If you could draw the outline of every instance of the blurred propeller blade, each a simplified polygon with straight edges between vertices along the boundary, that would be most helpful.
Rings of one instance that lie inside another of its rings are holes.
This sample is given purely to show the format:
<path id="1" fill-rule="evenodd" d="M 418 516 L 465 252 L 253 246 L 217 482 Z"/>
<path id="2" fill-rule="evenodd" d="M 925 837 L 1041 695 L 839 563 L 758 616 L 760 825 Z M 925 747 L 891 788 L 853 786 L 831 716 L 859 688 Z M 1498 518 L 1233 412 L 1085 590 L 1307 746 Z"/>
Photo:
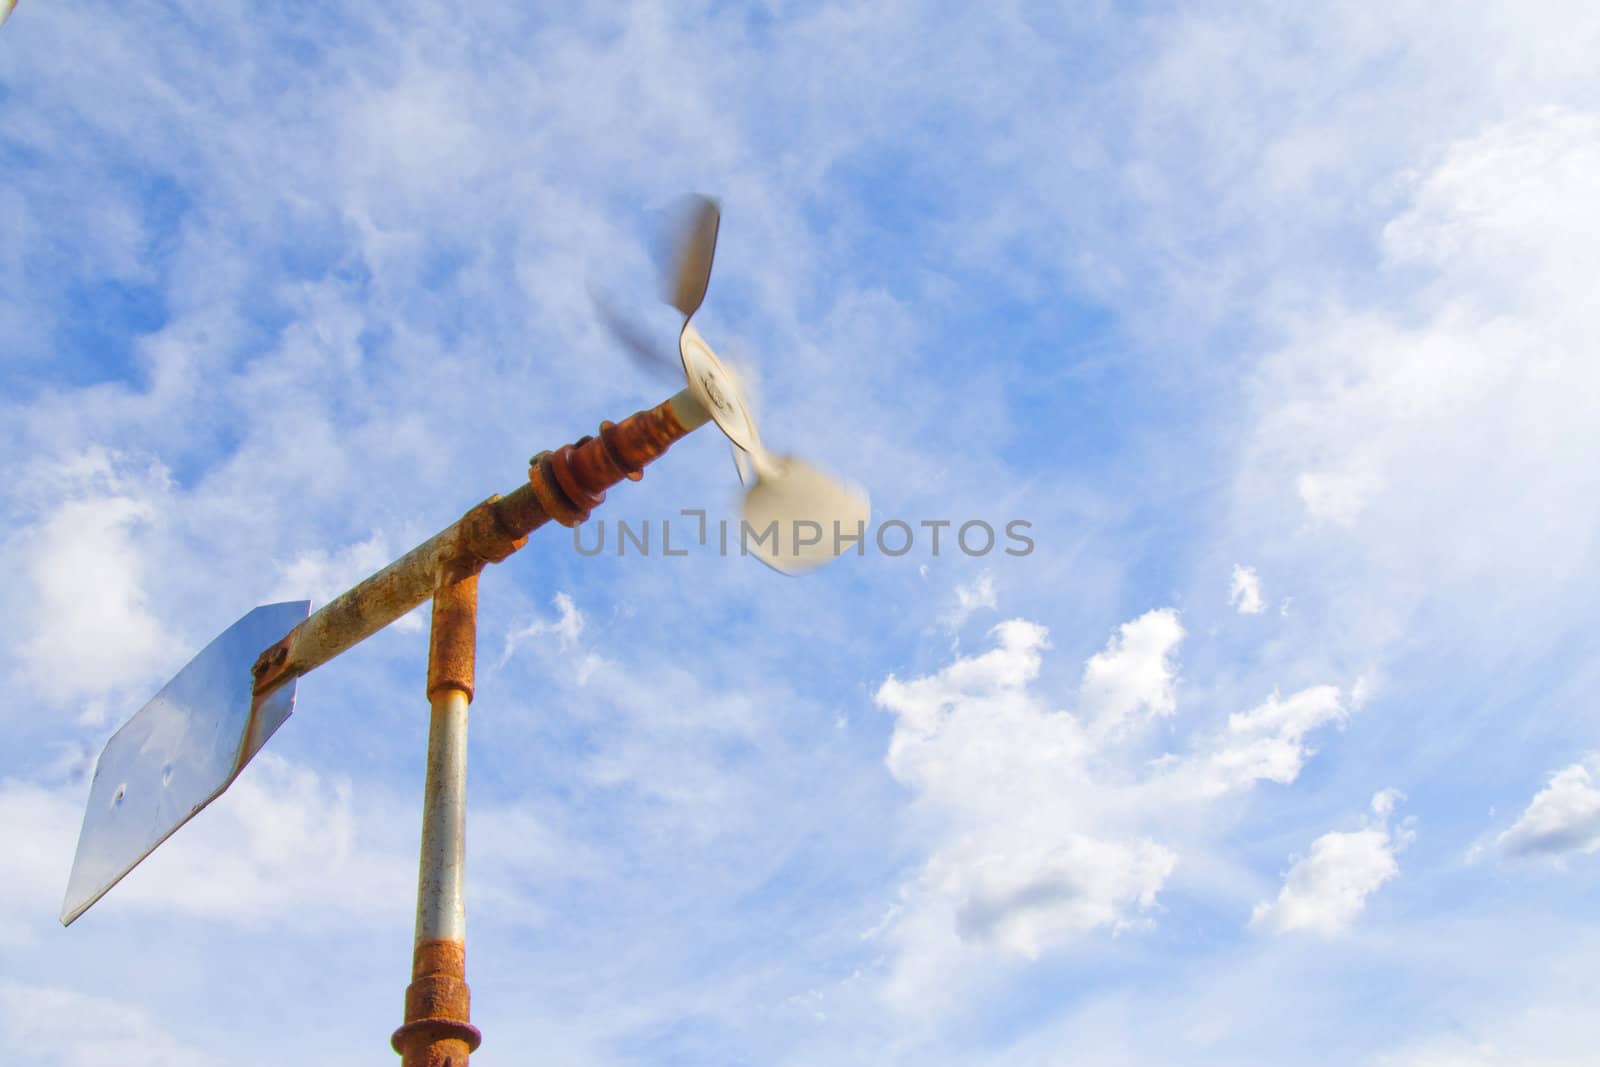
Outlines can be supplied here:
<path id="1" fill-rule="evenodd" d="M 706 295 L 714 256 L 721 213 L 716 202 L 707 197 L 695 195 L 686 208 L 676 243 L 673 247 L 667 283 L 666 300 L 688 318 L 698 310 Z"/>
<path id="2" fill-rule="evenodd" d="M 741 485 L 747 488 L 753 486 L 757 479 L 754 463 L 749 453 L 730 443 L 730 447 L 734 463 Z"/>
<path id="3" fill-rule="evenodd" d="M 782 573 L 799 575 L 841 555 L 841 541 L 859 546 L 871 512 L 867 494 L 794 457 L 769 453 L 761 443 L 748 394 L 757 384 L 751 371 L 738 373 L 719 359 L 691 321 L 706 296 L 720 222 L 718 202 L 701 195 L 689 199 L 666 272 L 666 301 L 685 316 L 677 342 L 683 375 L 689 392 L 730 440 L 737 474 L 745 488 L 742 512 L 754 538 L 757 558 Z M 596 293 L 590 295 L 603 322 L 637 361 L 658 369 L 657 347 L 630 321 Z"/>
<path id="4" fill-rule="evenodd" d="M 746 493 L 743 504 L 743 518 L 750 528 L 749 538 L 758 559 L 779 571 L 793 576 L 831 561 L 839 555 L 840 540 L 866 537 L 866 525 L 870 515 L 870 502 L 863 492 L 796 458 L 768 453 L 751 457 L 761 477 Z M 843 549 L 861 542 L 851 539 Z"/>
<path id="5" fill-rule="evenodd" d="M 638 324 L 619 311 L 598 291 L 591 287 L 589 295 L 596 312 L 603 325 L 621 345 L 635 364 L 663 380 L 675 381 L 682 373 L 677 361 L 672 359 L 667 348 L 653 341 Z"/>

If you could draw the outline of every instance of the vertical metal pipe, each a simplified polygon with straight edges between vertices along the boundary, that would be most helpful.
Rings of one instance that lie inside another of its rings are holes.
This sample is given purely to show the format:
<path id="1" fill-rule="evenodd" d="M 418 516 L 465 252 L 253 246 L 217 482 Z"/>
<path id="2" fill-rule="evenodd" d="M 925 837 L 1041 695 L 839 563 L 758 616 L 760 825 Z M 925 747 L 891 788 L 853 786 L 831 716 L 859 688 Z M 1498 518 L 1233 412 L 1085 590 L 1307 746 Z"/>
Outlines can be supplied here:
<path id="1" fill-rule="evenodd" d="M 482 1036 L 470 1023 L 470 990 L 465 980 L 465 933 L 464 882 L 467 725 L 474 678 L 477 575 L 475 571 L 442 584 L 434 597 L 427 693 L 431 705 L 412 975 L 405 1002 L 405 1021 L 390 1040 L 405 1067 L 466 1067 L 470 1052 L 477 1048 Z"/>
<path id="2" fill-rule="evenodd" d="M 465 912 L 463 896 L 465 837 L 465 799 L 468 710 L 468 696 L 457 688 L 438 689 L 432 700 L 425 785 L 415 942 L 443 939 L 465 940 Z"/>

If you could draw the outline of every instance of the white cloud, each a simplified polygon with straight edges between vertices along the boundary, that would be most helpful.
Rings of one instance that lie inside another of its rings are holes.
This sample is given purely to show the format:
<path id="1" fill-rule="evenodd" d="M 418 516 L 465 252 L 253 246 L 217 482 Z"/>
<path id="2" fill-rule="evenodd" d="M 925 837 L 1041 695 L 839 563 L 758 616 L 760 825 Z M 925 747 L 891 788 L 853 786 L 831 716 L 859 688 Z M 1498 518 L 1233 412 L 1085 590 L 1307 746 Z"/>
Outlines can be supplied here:
<path id="1" fill-rule="evenodd" d="M 312 600 L 314 610 L 389 564 L 395 557 L 390 551 L 388 539 L 382 534 L 374 532 L 368 539 L 331 550 L 316 548 L 303 551 L 288 562 L 279 565 L 280 576 L 270 600 Z M 422 624 L 419 608 L 395 621 L 392 626 L 401 632 L 421 632 Z"/>
<path id="2" fill-rule="evenodd" d="M 1422 1033 L 1375 1057 L 1375 1067 L 1592 1067 L 1600 1042 L 1600 1025 L 1595 1021 L 1592 1003 L 1585 995 L 1592 970 L 1592 943 L 1585 938 L 1568 936 L 1561 940 L 1557 951 L 1527 944 L 1527 930 L 1519 929 L 1500 946 L 1510 955 L 1518 958 L 1516 983 L 1508 991 L 1478 994 L 1477 1004 L 1452 1003 L 1448 1021 L 1435 1022 Z"/>
<path id="3" fill-rule="evenodd" d="M 1262 596 L 1260 580 L 1254 568 L 1236 564 L 1232 571 L 1230 582 L 1229 603 L 1241 614 L 1261 614 L 1264 610 L 1265 604 Z"/>
<path id="4" fill-rule="evenodd" d="M 1103 652 L 1094 655 L 1085 666 L 1079 705 L 1096 730 L 1114 732 L 1124 728 L 1132 716 L 1141 711 L 1154 718 L 1169 715 L 1177 708 L 1173 687 L 1177 669 L 1171 659 L 1185 634 L 1176 611 L 1169 608 L 1151 611 L 1122 626 Z"/>
<path id="5" fill-rule="evenodd" d="M 33 474 L 33 492 L 52 501 L 43 519 L 17 536 L 11 547 L 21 561 L 21 577 L 31 591 L 26 598 L 26 634 L 15 647 L 25 683 L 35 695 L 51 701 L 89 701 L 121 687 L 147 679 L 173 655 L 178 645 L 148 605 L 147 536 L 159 521 L 169 486 L 166 470 L 157 464 L 139 465 L 127 458 L 95 447 Z"/>
<path id="6" fill-rule="evenodd" d="M 559 614 L 555 620 L 536 618 L 522 626 L 507 632 L 498 666 L 503 667 L 509 662 L 519 647 L 532 638 L 553 634 L 558 639 L 560 650 L 567 651 L 575 648 L 584 628 L 585 622 L 583 615 L 570 595 L 564 592 L 557 592 L 552 599 Z"/>
<path id="7" fill-rule="evenodd" d="M 1184 857 L 1191 857 L 1202 882 L 1227 865 L 1214 854 L 1220 821 L 1207 812 L 1210 802 L 1262 779 L 1290 784 L 1313 753 L 1305 740 L 1317 728 L 1344 719 L 1345 709 L 1337 686 L 1315 686 L 1231 716 L 1224 732 L 1201 736 L 1191 752 L 1149 761 L 1115 725 L 1125 725 L 1138 713 L 1172 715 L 1177 711 L 1175 654 L 1185 635 L 1174 611 L 1162 608 L 1120 626 L 1105 649 L 1087 661 L 1079 711 L 1051 710 L 1034 691 L 1050 641 L 1045 627 L 1016 618 L 992 628 L 993 648 L 955 660 L 931 675 L 904 680 L 891 676 L 880 687 L 876 701 L 895 716 L 886 762 L 893 777 L 913 791 L 911 812 L 929 852 L 919 871 L 902 886 L 895 910 L 875 933 L 895 950 L 885 993 L 901 1010 L 928 1009 L 980 971 L 985 961 L 1038 958 L 1094 931 L 1135 930 L 1153 921 L 1161 893 Z M 1386 818 L 1395 796 L 1385 792 L 1373 800 L 1380 818 Z M 1319 855 L 1340 846 L 1334 838 L 1317 846 Z"/>
<path id="8" fill-rule="evenodd" d="M 1497 837 L 1497 845 L 1506 854 L 1516 856 L 1539 855 L 1559 855 L 1573 852 L 1592 853 L 1600 850 L 1600 787 L 1596 787 L 1593 769 L 1597 761 L 1592 757 L 1588 764 L 1575 763 L 1554 773 L 1545 788 L 1535 795 L 1528 807 L 1512 826 Z"/>
<path id="9" fill-rule="evenodd" d="M 249 925 L 279 922 L 291 916 L 297 922 L 375 921 L 411 910 L 415 886 L 414 819 L 371 791 L 359 795 L 350 779 L 328 777 L 263 751 L 220 799 L 165 844 L 97 906 L 166 910 Z"/>
<path id="10" fill-rule="evenodd" d="M 1047 710 L 1027 689 L 1040 670 L 1048 632 L 1036 624 L 1013 618 L 990 631 L 997 646 L 979 655 L 958 659 L 933 675 L 906 681 L 891 677 L 878 689 L 877 702 L 896 717 L 886 763 L 895 778 L 916 791 L 914 806 L 929 835 L 932 853 L 918 874 L 902 888 L 901 902 L 882 933 L 897 949 L 887 994 L 902 1009 L 924 1006 L 959 981 L 963 957 L 988 950 L 1031 959 L 1092 929 L 1125 929 L 1148 914 L 1177 861 L 1176 853 L 1120 820 L 1098 818 L 1088 764 L 1095 744 L 1072 713 Z M 1122 628 L 1123 643 L 1163 664 L 1169 643 L 1152 639 L 1141 625 L 1150 616 Z M 1119 681 L 1137 672 L 1110 670 L 1104 676 Z M 1158 625 L 1176 618 L 1169 613 L 1152 613 Z M 1110 655 L 1123 654 L 1116 640 Z"/>
<path id="11" fill-rule="evenodd" d="M 292 765 L 268 751 L 258 755 L 227 792 L 142 862 L 95 907 L 98 912 L 159 911 L 246 925 L 272 924 L 291 917 L 296 924 L 382 920 L 410 911 L 415 885 L 415 828 L 410 811 L 400 817 L 389 797 L 367 793 L 358 798 L 351 783 Z M 26 943 L 55 923 L 82 820 L 85 790 L 79 785 L 49 788 L 12 779 L 0 783 L 0 822 L 14 830 L 9 846 L 29 859 L 0 888 L 0 942 Z"/>
<path id="12" fill-rule="evenodd" d="M 1380 478 L 1367 471 L 1356 468 L 1333 472 L 1305 472 L 1300 474 L 1296 482 L 1298 495 L 1307 512 L 1313 519 L 1347 525 L 1353 523 L 1366 506 L 1369 499 L 1381 486 Z"/>
<path id="13" fill-rule="evenodd" d="M 957 928 L 964 938 L 993 945 L 1033 960 L 1046 948 L 1065 943 L 1075 934 L 1101 927 L 1120 929 L 1129 926 L 1137 914 L 1149 911 L 1176 863 L 1175 852 L 1147 840 L 1120 842 L 1073 835 L 1054 847 L 968 857 L 961 879 L 964 899 L 956 915 Z"/>
<path id="14" fill-rule="evenodd" d="M 969 583 L 957 585 L 954 592 L 956 603 L 941 616 L 941 620 L 950 631 L 957 630 L 979 609 L 997 609 L 996 590 L 992 575 L 985 572 Z"/>
<path id="15" fill-rule="evenodd" d="M 1381 297 L 1282 306 L 1275 314 L 1289 339 L 1256 376 L 1258 421 L 1239 484 L 1254 500 L 1250 529 L 1271 523 L 1304 552 L 1305 589 L 1336 588 L 1345 607 L 1364 612 L 1364 625 L 1347 633 L 1359 656 L 1400 637 L 1425 588 L 1434 603 L 1460 602 L 1463 627 L 1496 617 L 1498 608 L 1551 602 L 1585 573 L 1600 520 L 1600 469 L 1587 458 L 1600 448 L 1600 427 L 1586 405 L 1600 385 L 1592 341 L 1600 326 L 1590 289 L 1600 232 L 1600 115 L 1544 108 L 1463 136 L 1409 173 L 1394 189 L 1403 201 L 1382 230 L 1382 277 L 1408 295 L 1402 303 Z"/>
<path id="16" fill-rule="evenodd" d="M 1304 741 L 1309 733 L 1329 723 L 1342 722 L 1347 714 L 1338 688 L 1329 684 L 1300 690 L 1283 700 L 1275 691 L 1264 703 L 1249 711 L 1230 715 L 1226 729 L 1203 759 L 1204 792 L 1214 794 L 1245 787 L 1261 779 L 1286 784 L 1294 781 L 1314 751 Z"/>
<path id="17" fill-rule="evenodd" d="M 186 1044 L 154 1022 L 145 1011 L 135 1005 L 62 988 L 34 986 L 8 979 L 0 981 L 0 1028 L 13 1050 L 32 1049 L 47 1062 L 65 1067 L 109 1067 L 116 1064 L 131 1067 L 207 1067 L 215 1059 Z"/>
<path id="18" fill-rule="evenodd" d="M 6 850 L 20 861 L 11 866 L 9 876 L 0 880 L 0 946 L 22 945 L 33 941 L 55 921 L 71 867 L 74 845 L 83 816 L 83 805 L 88 789 L 50 789 L 12 779 L 0 780 L 0 828 L 4 828 Z"/>
<path id="19" fill-rule="evenodd" d="M 1405 799 L 1405 795 L 1399 790 L 1393 787 L 1389 787 L 1378 792 L 1372 799 L 1370 805 L 1372 812 L 1381 820 L 1387 820 L 1398 805 Z"/>
<path id="20" fill-rule="evenodd" d="M 1375 794 L 1371 806 L 1378 823 L 1358 831 L 1326 833 L 1314 841 L 1309 855 L 1297 860 L 1287 872 L 1283 888 L 1275 901 L 1258 903 L 1250 918 L 1251 927 L 1279 933 L 1305 930 L 1328 938 L 1344 932 L 1364 908 L 1369 895 L 1400 873 L 1396 855 L 1412 838 L 1408 825 L 1392 832 L 1386 823 L 1401 795 L 1392 789 Z"/>
<path id="21" fill-rule="evenodd" d="M 997 647 L 978 655 L 959 658 L 935 675 L 903 682 L 891 675 L 878 690 L 876 701 L 897 716 L 886 762 L 896 778 L 925 787 L 941 787 L 954 773 L 981 774 L 987 769 L 980 760 L 948 764 L 943 753 L 954 733 L 974 742 L 998 724 L 984 721 L 983 711 L 1005 716 L 1005 726 L 1028 729 L 1041 744 L 1040 759 L 1069 758 L 1084 747 L 1080 729 L 1072 716 L 1042 717 L 1028 714 L 1032 709 L 1024 689 L 1039 673 L 1042 651 L 1048 647 L 1048 630 L 1019 618 L 1000 623 L 990 631 Z M 966 710 L 976 704 L 977 714 Z"/>

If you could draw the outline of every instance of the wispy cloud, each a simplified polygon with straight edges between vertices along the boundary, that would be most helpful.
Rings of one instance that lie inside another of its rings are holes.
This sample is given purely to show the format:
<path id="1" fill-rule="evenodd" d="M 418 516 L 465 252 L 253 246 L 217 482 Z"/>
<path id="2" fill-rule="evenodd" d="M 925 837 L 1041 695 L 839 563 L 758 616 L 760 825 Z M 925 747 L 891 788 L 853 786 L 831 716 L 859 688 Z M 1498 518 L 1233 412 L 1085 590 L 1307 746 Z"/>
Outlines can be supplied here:
<path id="1" fill-rule="evenodd" d="M 955 632 L 975 613 L 984 609 L 993 610 L 997 608 L 996 591 L 992 573 L 985 572 L 969 583 L 957 585 L 954 592 L 955 602 L 944 614 L 941 620 L 948 629 Z"/>
<path id="2" fill-rule="evenodd" d="M 1253 567 L 1235 564 L 1230 578 L 1229 603 L 1241 614 L 1261 614 L 1265 606 L 1262 595 L 1260 579 Z"/>
<path id="3" fill-rule="evenodd" d="M 160 1025 L 137 1005 L 59 987 L 34 985 L 11 979 L 0 980 L 0 1025 L 14 1048 L 46 1049 L 51 1062 L 67 1067 L 93 1067 L 104 1064 L 153 1065 L 166 1064 L 175 1067 L 201 1067 L 213 1062 L 210 1054 L 182 1040 L 178 1035 Z"/>
<path id="4" fill-rule="evenodd" d="M 1587 762 L 1574 763 L 1551 774 L 1547 787 L 1536 794 L 1514 824 L 1497 837 L 1496 844 L 1504 853 L 1514 856 L 1550 855 L 1555 856 L 1570 853 L 1592 853 L 1600 850 L 1600 787 L 1594 783 L 1595 759 Z"/>
<path id="5" fill-rule="evenodd" d="M 1090 658 L 1085 666 L 1080 696 L 1081 708 L 1097 732 L 1114 733 L 1129 727 L 1134 716 L 1140 713 L 1152 718 L 1170 715 L 1177 709 L 1174 688 L 1177 670 L 1173 658 L 1185 632 L 1175 611 L 1161 608 L 1122 625 L 1103 651 Z"/>
<path id="6" fill-rule="evenodd" d="M 1293 782 L 1314 751 L 1306 742 L 1307 735 L 1327 724 L 1343 722 L 1348 713 L 1337 687 L 1325 685 L 1306 689 L 1281 699 L 1275 692 L 1263 704 L 1251 710 L 1230 715 L 1224 732 L 1216 738 L 1204 764 L 1204 791 L 1215 794 L 1247 786 L 1257 781 Z"/>
<path id="7" fill-rule="evenodd" d="M 1371 799 L 1372 823 L 1362 830 L 1326 833 L 1313 842 L 1309 854 L 1296 860 L 1285 875 L 1283 888 L 1275 900 L 1258 904 L 1250 916 L 1250 926 L 1277 933 L 1305 931 L 1327 937 L 1339 935 L 1350 927 L 1375 891 L 1400 873 L 1396 855 L 1410 843 L 1415 835 L 1409 821 L 1392 830 L 1388 823 L 1401 795 L 1393 789 L 1379 792 Z"/>
<path id="8" fill-rule="evenodd" d="M 560 647 L 564 652 L 575 648 L 584 628 L 585 620 L 571 596 L 564 592 L 557 592 L 552 600 L 558 612 L 558 618 L 552 620 L 537 618 L 507 633 L 499 662 L 499 666 L 505 666 L 521 645 L 532 638 L 548 635 L 556 637 Z"/>
<path id="9" fill-rule="evenodd" d="M 160 577 L 151 573 L 148 544 L 170 492 L 168 472 L 158 464 L 91 448 L 33 472 L 29 482 L 43 512 L 34 526 L 9 538 L 8 553 L 20 563 L 19 579 L 28 593 L 9 602 L 31 621 L 15 652 L 21 668 L 20 684 L 46 700 L 89 703 L 91 711 L 107 693 L 134 682 L 145 682 L 177 652 L 176 641 L 150 609 L 147 588 Z"/>

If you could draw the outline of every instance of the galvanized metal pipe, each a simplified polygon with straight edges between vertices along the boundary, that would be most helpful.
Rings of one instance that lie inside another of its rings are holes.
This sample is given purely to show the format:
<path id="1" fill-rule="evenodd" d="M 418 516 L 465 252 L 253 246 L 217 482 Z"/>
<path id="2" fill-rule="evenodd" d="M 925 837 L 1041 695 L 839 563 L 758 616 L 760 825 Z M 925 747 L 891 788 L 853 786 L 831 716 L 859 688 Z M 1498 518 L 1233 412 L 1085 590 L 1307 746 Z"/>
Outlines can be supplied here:
<path id="1" fill-rule="evenodd" d="M 406 992 L 404 1021 L 390 1041 L 402 1058 L 402 1067 L 466 1067 L 469 1054 L 477 1048 L 482 1036 L 470 1022 L 470 990 L 465 980 L 465 920 L 464 885 L 468 711 L 474 686 L 478 573 L 472 571 L 442 587 L 434 597 L 427 684 L 430 709 L 412 975 Z"/>
<path id="2" fill-rule="evenodd" d="M 465 940 L 465 910 L 463 901 L 468 703 L 467 695 L 456 688 L 441 691 L 432 702 L 427 760 L 415 942 L 437 939 Z"/>

